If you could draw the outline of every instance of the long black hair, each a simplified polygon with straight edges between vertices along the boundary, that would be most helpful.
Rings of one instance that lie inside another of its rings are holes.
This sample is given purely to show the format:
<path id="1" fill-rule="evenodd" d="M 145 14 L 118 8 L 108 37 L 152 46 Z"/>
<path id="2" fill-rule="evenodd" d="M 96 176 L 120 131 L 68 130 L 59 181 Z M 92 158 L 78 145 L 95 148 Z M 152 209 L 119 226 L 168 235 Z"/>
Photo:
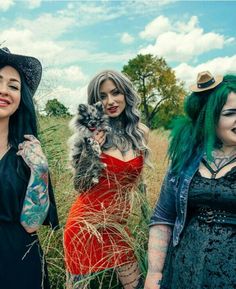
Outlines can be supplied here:
<path id="1" fill-rule="evenodd" d="M 33 100 L 33 96 L 28 86 L 24 76 L 22 72 L 12 65 L 4 64 L 5 65 L 0 65 L 0 69 L 6 66 L 10 66 L 16 69 L 20 76 L 21 82 L 21 93 L 19 106 L 15 112 L 10 116 L 8 130 L 8 144 L 16 150 L 18 150 L 18 145 L 25 140 L 24 135 L 29 134 L 33 135 L 36 137 L 38 136 L 38 132 L 37 119 L 34 105 Z M 23 180 L 28 181 L 30 174 L 30 169 L 26 164 L 21 157 L 17 157 L 17 173 Z"/>
<path id="2" fill-rule="evenodd" d="M 20 75 L 21 81 L 21 96 L 20 103 L 18 109 L 14 113 L 14 114 L 10 116 L 9 124 L 8 141 L 9 144 L 17 149 L 19 143 L 24 142 L 24 134 L 30 134 L 36 137 L 38 136 L 38 127 L 37 118 L 33 101 L 33 97 L 31 92 L 27 84 L 23 74 L 17 70 Z M 6 65 L 0 67 L 1 68 L 8 65 Z"/>

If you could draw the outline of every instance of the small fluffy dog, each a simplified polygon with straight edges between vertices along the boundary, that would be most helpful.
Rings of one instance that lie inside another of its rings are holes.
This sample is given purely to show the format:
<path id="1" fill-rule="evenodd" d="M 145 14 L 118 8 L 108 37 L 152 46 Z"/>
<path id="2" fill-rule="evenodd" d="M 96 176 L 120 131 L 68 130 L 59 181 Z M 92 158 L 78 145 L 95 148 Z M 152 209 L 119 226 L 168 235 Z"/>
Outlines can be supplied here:
<path id="1" fill-rule="evenodd" d="M 79 104 L 78 108 L 77 113 L 70 123 L 70 128 L 75 132 L 69 140 L 70 152 L 71 152 L 70 157 L 71 164 L 74 169 L 74 184 L 76 189 L 88 186 L 89 180 L 91 180 L 93 184 L 98 183 L 99 175 L 101 171 L 106 166 L 100 160 L 101 149 L 99 144 L 93 139 L 93 132 L 96 130 L 102 130 L 106 132 L 110 132 L 109 122 L 109 118 L 104 112 L 103 106 L 101 102 L 97 102 L 97 103 L 93 105 L 83 104 Z M 87 178 L 86 184 L 81 183 Z"/>

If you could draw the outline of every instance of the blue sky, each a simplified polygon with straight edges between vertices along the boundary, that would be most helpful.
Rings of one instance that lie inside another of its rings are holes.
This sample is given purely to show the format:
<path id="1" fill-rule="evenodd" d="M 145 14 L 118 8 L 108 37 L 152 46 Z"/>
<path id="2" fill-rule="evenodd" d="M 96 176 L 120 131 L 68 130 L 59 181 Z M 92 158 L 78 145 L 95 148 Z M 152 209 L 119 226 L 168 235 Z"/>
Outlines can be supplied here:
<path id="1" fill-rule="evenodd" d="M 59 1 L 27 0 L 23 1 L 9 0 L 0 1 L 0 44 L 9 47 L 12 52 L 34 56 L 40 59 L 44 67 L 43 80 L 36 96 L 38 104 L 42 108 L 47 100 L 56 97 L 74 112 L 78 103 L 86 101 L 86 87 L 89 80 L 96 73 L 103 69 L 109 68 L 119 70 L 132 58 L 139 53 L 151 53 L 165 58 L 169 66 L 173 68 L 178 78 L 185 82 L 186 86 L 195 81 L 198 71 L 209 70 L 215 74 L 236 73 L 236 15 L 236 1 L 181 1 L 167 0 L 157 1 L 137 0 L 115 1 L 108 0 L 94 1 Z"/>

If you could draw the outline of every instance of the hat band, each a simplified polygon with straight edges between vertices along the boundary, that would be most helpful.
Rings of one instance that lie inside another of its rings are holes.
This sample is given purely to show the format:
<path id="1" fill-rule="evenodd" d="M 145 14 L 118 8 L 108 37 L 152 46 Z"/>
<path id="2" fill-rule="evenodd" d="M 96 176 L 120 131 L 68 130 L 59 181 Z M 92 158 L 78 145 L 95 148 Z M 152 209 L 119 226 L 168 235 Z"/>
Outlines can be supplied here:
<path id="1" fill-rule="evenodd" d="M 213 78 L 208 81 L 203 83 L 198 83 L 197 86 L 199 88 L 206 88 L 215 83 L 215 79 Z"/>

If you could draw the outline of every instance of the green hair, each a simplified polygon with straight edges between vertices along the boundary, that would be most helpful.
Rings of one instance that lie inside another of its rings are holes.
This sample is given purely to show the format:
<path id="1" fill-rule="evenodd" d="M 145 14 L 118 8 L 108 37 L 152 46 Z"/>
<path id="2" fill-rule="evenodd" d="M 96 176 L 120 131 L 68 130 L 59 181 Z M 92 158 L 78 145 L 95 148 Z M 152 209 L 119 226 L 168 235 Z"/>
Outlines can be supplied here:
<path id="1" fill-rule="evenodd" d="M 171 162 L 172 168 L 177 174 L 182 170 L 184 166 L 188 165 L 196 154 L 196 152 L 200 150 L 204 153 L 206 153 L 208 159 L 212 160 L 212 152 L 214 148 L 221 144 L 221 143 L 216 134 L 216 130 L 222 109 L 226 102 L 230 92 L 236 92 L 236 75 L 226 75 L 218 86 L 213 89 L 197 93 L 195 92 L 189 95 L 186 99 L 184 105 L 185 115 L 177 118 L 172 123 L 172 130 L 170 134 L 170 141 L 168 151 L 168 155 Z"/>

